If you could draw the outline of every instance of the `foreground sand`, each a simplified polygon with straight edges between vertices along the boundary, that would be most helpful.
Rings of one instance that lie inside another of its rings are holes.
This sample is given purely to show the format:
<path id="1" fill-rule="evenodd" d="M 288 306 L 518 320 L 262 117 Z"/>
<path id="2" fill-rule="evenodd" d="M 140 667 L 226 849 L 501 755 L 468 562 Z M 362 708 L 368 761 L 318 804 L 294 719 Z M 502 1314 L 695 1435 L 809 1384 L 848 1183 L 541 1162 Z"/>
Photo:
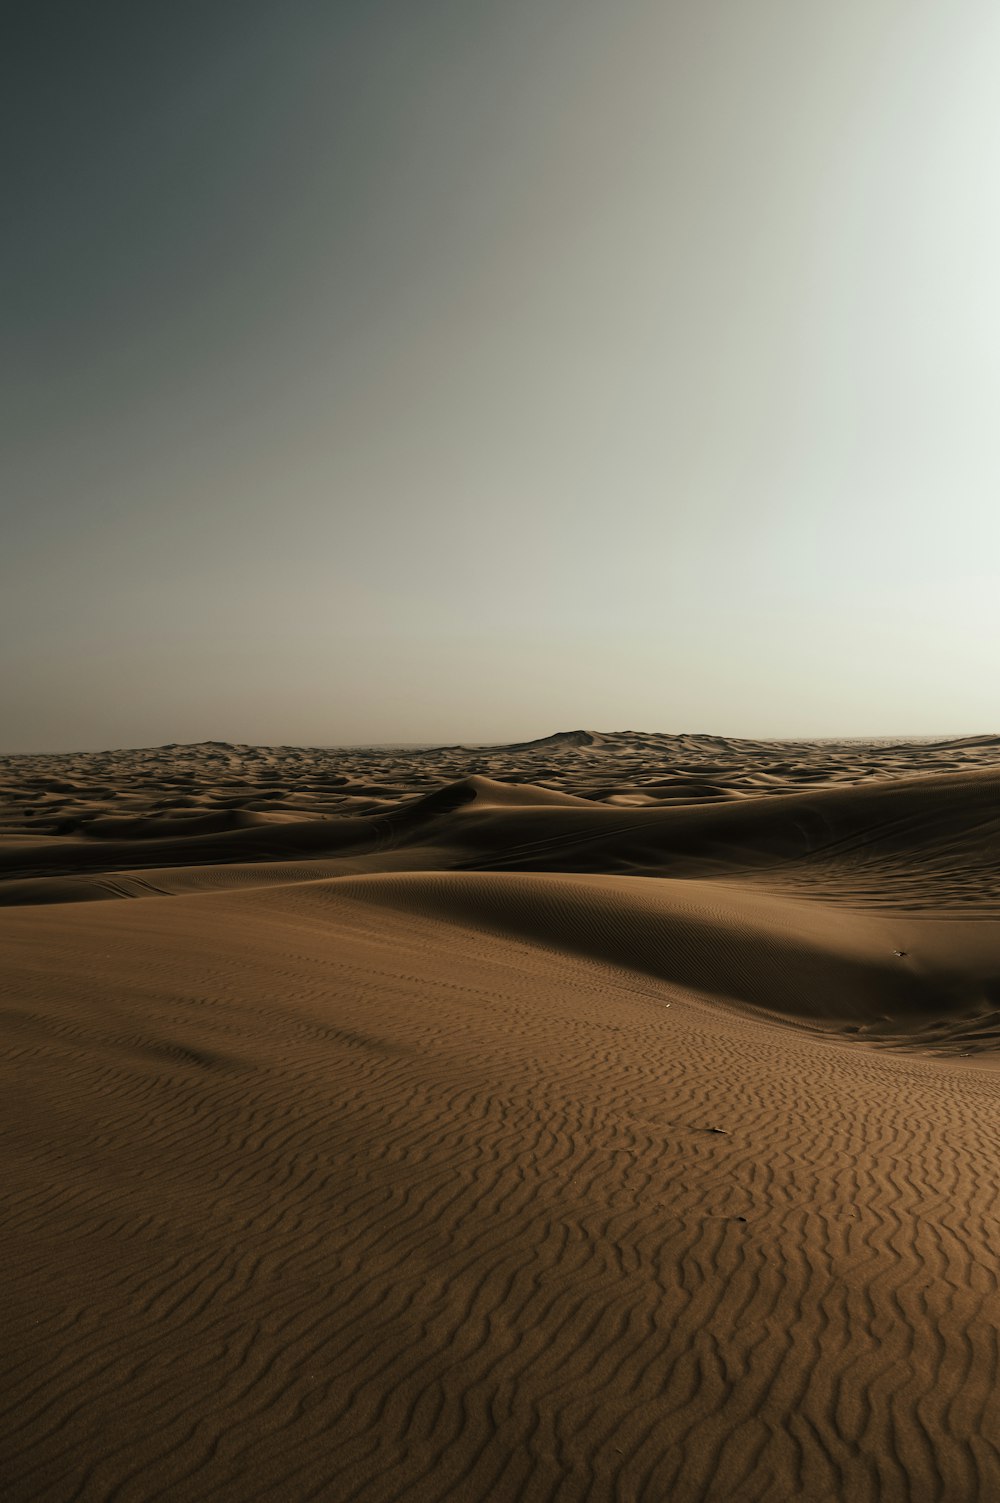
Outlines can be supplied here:
<path id="1" fill-rule="evenodd" d="M 769 1499 L 989 1499 L 1000 1497 L 1000 1074 L 1000 744 L 988 738 L 934 747 L 798 746 L 580 733 L 524 748 L 352 754 L 212 746 L 0 763 L 8 794 L 0 850 L 5 1318 L 0 1434 L 3 1495 L 13 1499 Z"/>

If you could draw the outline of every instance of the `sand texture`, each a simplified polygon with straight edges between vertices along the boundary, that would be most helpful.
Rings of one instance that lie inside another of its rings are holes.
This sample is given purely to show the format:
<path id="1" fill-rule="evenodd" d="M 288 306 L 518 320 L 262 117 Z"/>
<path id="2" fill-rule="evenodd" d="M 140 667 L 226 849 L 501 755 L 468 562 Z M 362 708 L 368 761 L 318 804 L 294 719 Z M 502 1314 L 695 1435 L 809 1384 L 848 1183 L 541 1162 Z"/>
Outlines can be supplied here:
<path id="1" fill-rule="evenodd" d="M 715 737 L 574 732 L 506 748 L 320 750 L 204 744 L 102 754 L 0 758 L 0 915 L 4 1339 L 0 1363 L 0 1493 L 10 1501 L 297 1500 L 545 1503 L 835 1500 L 949 1503 L 1000 1499 L 1000 738 L 921 744 L 739 742 Z"/>

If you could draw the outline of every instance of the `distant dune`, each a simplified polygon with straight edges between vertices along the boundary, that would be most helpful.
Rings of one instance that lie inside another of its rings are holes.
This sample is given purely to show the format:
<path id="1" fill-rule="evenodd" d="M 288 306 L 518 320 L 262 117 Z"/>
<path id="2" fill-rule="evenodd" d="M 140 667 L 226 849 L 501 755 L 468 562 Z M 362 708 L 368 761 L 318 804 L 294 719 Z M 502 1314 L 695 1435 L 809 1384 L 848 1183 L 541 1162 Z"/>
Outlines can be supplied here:
<path id="1" fill-rule="evenodd" d="M 5 1342 L 0 1453 L 4 1499 L 443 1500 L 865 1500 L 1000 1499 L 1000 1160 L 1000 736 L 933 742 L 757 742 L 711 736 L 571 730 L 506 747 L 348 750 L 201 744 L 82 755 L 0 758 Z"/>

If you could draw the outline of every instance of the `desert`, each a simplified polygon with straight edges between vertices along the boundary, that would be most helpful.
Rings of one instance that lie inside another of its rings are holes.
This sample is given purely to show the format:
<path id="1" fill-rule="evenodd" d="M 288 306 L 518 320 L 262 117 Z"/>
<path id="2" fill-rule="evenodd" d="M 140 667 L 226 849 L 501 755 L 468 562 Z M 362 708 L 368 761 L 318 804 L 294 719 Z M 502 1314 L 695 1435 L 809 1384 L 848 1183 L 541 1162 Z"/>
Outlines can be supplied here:
<path id="1" fill-rule="evenodd" d="M 116 752 L 0 757 L 5 1327 L 0 1444 L 5 1497 L 15 1500 L 588 1500 L 987 1499 L 1000 1495 L 998 1115 L 1000 1008 L 1000 740 L 764 742 L 710 736 L 571 731 L 503 747 L 264 748 L 215 742 Z"/>
<path id="2" fill-rule="evenodd" d="M 0 1503 L 1000 1503 L 1000 294 L 1000 6 L 984 0 L 543 0 L 184 0 L 158 4 L 52 1 L 5 8 L 0 547 Z"/>

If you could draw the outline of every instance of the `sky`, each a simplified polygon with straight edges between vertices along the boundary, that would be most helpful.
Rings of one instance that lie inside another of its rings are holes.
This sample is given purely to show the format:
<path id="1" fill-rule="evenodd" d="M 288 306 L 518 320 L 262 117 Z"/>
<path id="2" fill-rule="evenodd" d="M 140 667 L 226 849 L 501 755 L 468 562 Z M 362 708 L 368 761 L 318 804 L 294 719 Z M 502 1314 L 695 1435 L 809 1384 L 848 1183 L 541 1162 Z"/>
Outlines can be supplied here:
<path id="1" fill-rule="evenodd" d="M 77 750 L 207 739 L 304 744 L 515 740 L 579 726 L 755 736 L 958 734 L 1000 730 L 995 671 L 1000 635 L 1000 7 L 985 0 L 317 0 L 25 3 L 7 16 L 2 83 L 0 622 L 0 752 Z"/>

